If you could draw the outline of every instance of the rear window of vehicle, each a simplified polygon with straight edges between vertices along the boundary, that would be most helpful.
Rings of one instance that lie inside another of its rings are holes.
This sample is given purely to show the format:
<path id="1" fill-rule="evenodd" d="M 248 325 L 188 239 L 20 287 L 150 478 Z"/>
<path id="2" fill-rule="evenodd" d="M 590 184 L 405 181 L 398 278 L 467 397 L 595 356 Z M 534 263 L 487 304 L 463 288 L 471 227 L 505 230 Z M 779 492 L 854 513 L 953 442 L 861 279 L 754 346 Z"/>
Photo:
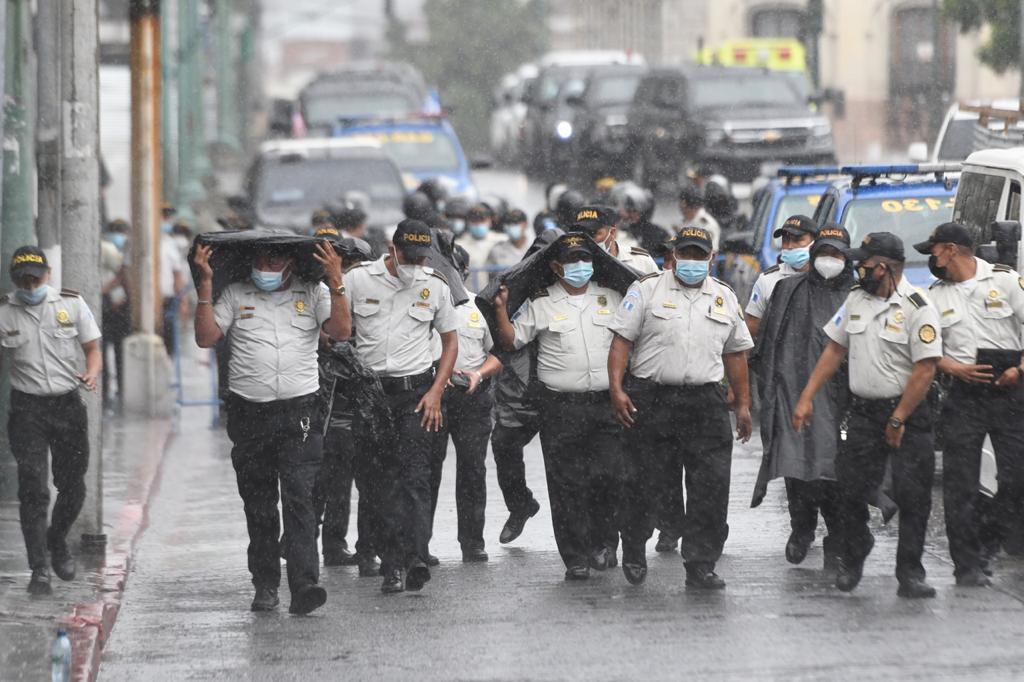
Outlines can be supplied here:
<path id="1" fill-rule="evenodd" d="M 641 75 L 623 75 L 621 76 L 612 76 L 599 78 L 594 81 L 592 87 L 592 100 L 598 104 L 614 104 L 631 102 L 641 79 Z"/>
<path id="2" fill-rule="evenodd" d="M 954 200 L 952 196 L 944 196 L 922 192 L 920 196 L 893 198 L 866 198 L 854 199 L 847 204 L 841 223 L 849 231 L 852 244 L 859 244 L 868 233 L 884 231 L 892 232 L 903 240 L 907 262 L 925 262 L 929 258 L 913 249 L 913 244 L 926 240 L 937 225 L 947 222 L 952 218 Z"/>
<path id="3" fill-rule="evenodd" d="M 398 93 L 352 93 L 350 94 L 319 94 L 306 97 L 303 103 L 303 110 L 307 126 L 333 126 L 340 119 L 370 117 L 403 117 L 419 108 L 411 97 Z"/>
<path id="4" fill-rule="evenodd" d="M 959 182 L 958 193 L 953 215 L 953 219 L 972 229 L 976 236 L 987 235 L 992 222 L 1001 219 L 998 213 L 1004 187 L 1007 179 L 1000 175 L 992 175 L 974 172 L 964 172 Z"/>
<path id="5" fill-rule="evenodd" d="M 261 167 L 256 195 L 257 207 L 263 209 L 278 209 L 285 208 L 311 212 L 329 203 L 339 201 L 347 192 L 356 191 L 366 193 L 374 206 L 399 206 L 404 195 L 404 187 L 392 164 L 382 159 L 307 159 L 291 162 L 269 161 Z"/>

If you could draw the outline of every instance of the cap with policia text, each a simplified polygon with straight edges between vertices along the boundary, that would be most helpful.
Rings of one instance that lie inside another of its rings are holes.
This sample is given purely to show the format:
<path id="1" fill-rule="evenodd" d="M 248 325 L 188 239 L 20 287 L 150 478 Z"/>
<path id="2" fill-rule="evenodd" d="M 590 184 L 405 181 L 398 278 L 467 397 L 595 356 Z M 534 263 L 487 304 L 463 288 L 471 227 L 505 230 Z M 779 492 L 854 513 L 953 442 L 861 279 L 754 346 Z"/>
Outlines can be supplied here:
<path id="1" fill-rule="evenodd" d="M 813 237 L 818 234 L 818 226 L 812 219 L 804 215 L 797 214 L 790 217 L 778 228 L 773 233 L 773 238 L 778 238 L 784 235 L 788 235 L 798 237 L 804 234 L 809 234 Z"/>
<path id="2" fill-rule="evenodd" d="M 850 244 L 850 239 L 849 234 L 846 229 L 835 223 L 827 223 L 818 230 L 816 238 L 811 250 L 814 253 L 823 246 L 831 246 L 842 252 L 848 251 Z"/>
<path id="3" fill-rule="evenodd" d="M 889 232 L 877 232 L 866 235 L 859 248 L 847 249 L 844 252 L 848 259 L 856 262 L 863 261 L 873 256 L 879 256 L 903 262 L 905 258 L 903 242 L 895 235 Z"/>
<path id="4" fill-rule="evenodd" d="M 399 223 L 391 241 L 404 256 L 418 258 L 429 256 L 433 239 L 429 227 L 421 221 L 413 219 L 405 219 Z"/>
<path id="5" fill-rule="evenodd" d="M 952 222 L 947 222 L 935 228 L 935 229 L 927 240 L 914 245 L 915 250 L 923 254 L 929 254 L 933 246 L 937 244 L 950 243 L 970 248 L 974 247 L 973 241 L 966 227 L 958 223 Z"/>
<path id="6" fill-rule="evenodd" d="M 673 249 L 679 249 L 689 246 L 696 246 L 709 254 L 713 249 L 713 243 L 711 234 L 708 230 L 698 227 L 693 226 L 680 229 L 678 234 L 669 241 L 669 246 Z"/>
<path id="7" fill-rule="evenodd" d="M 553 248 L 555 259 L 562 263 L 571 262 L 570 257 L 578 255 L 586 255 L 588 260 L 592 258 L 592 252 L 587 242 L 590 241 L 585 235 L 578 233 L 570 233 L 562 236 Z"/>
<path id="8" fill-rule="evenodd" d="M 606 206 L 589 205 L 580 208 L 576 213 L 574 218 L 573 229 L 591 234 L 603 228 L 613 226 L 618 222 L 618 215 L 616 210 Z"/>
<path id="9" fill-rule="evenodd" d="M 35 246 L 24 246 L 17 249 L 13 255 L 10 268 L 10 272 L 12 279 L 25 275 L 36 277 L 42 277 L 48 272 L 49 268 L 48 262 L 45 254 L 41 249 Z"/>

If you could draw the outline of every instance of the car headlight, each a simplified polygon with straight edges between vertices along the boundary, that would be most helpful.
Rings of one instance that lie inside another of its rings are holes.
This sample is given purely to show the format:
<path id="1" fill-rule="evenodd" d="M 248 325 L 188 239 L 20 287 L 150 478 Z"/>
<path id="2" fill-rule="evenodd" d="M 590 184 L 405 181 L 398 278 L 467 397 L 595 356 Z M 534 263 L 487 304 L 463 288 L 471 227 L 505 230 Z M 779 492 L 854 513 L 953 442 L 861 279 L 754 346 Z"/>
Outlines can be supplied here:
<path id="1" fill-rule="evenodd" d="M 556 128 L 556 134 L 561 140 L 566 140 L 572 137 L 573 131 L 573 127 L 570 122 L 563 120 L 557 123 Z"/>

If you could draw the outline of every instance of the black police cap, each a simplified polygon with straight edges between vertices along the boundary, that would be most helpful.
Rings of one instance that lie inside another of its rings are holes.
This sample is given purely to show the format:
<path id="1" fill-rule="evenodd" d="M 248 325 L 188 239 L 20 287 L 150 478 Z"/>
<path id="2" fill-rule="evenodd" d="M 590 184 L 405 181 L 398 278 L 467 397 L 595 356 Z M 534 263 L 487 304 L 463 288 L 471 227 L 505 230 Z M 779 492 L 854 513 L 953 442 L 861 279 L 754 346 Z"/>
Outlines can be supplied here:
<path id="1" fill-rule="evenodd" d="M 889 232 L 877 232 L 866 235 L 859 248 L 848 249 L 844 250 L 846 257 L 855 262 L 863 261 L 873 256 L 884 257 L 902 262 L 905 261 L 904 246 L 902 240 L 894 234 Z"/>
<path id="2" fill-rule="evenodd" d="M 618 222 L 618 215 L 615 209 L 606 206 L 594 205 L 587 205 L 578 209 L 575 214 L 572 229 L 579 231 L 586 232 L 591 234 L 603 228 L 613 226 Z"/>
<path id="3" fill-rule="evenodd" d="M 914 245 L 915 250 L 923 254 L 929 254 L 933 246 L 937 244 L 947 243 L 951 243 L 970 248 L 974 248 L 974 244 L 970 234 L 966 227 L 958 223 L 952 222 L 948 222 L 937 226 L 928 239 Z"/>
<path id="4" fill-rule="evenodd" d="M 424 222 L 413 219 L 405 219 L 399 223 L 392 238 L 392 242 L 406 257 L 419 258 L 430 255 L 433 239 L 430 229 Z"/>
<path id="5" fill-rule="evenodd" d="M 773 238 L 778 238 L 786 234 L 798 237 L 804 234 L 809 234 L 814 238 L 818 233 L 818 225 L 809 216 L 797 214 L 790 217 L 778 228 L 773 233 Z"/>

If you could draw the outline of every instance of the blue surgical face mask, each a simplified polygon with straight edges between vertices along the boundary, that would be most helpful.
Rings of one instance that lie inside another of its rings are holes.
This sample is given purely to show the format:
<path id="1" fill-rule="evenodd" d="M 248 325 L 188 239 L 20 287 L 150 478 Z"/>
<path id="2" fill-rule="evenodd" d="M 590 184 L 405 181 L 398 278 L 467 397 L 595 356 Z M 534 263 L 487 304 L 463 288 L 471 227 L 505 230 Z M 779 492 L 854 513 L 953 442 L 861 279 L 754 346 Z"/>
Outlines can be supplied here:
<path id="1" fill-rule="evenodd" d="M 454 235 L 459 235 L 463 233 L 466 228 L 466 224 L 464 219 L 458 218 L 454 218 L 449 221 L 449 226 Z"/>
<path id="2" fill-rule="evenodd" d="M 511 241 L 515 242 L 521 239 L 523 235 L 523 228 L 521 224 L 507 224 L 504 229 L 505 233 Z"/>
<path id="3" fill-rule="evenodd" d="M 45 299 L 49 289 L 49 285 L 44 283 L 33 289 L 29 290 L 18 288 L 15 293 L 17 297 L 23 304 L 32 306 L 37 305 Z"/>
<path id="4" fill-rule="evenodd" d="M 474 223 L 469 226 L 469 230 L 472 236 L 477 239 L 484 239 L 491 228 L 488 223 Z"/>
<path id="5" fill-rule="evenodd" d="M 127 237 L 125 233 L 112 232 L 107 234 L 107 240 L 116 246 L 119 250 L 123 250 L 125 246 Z"/>
<path id="6" fill-rule="evenodd" d="M 281 288 L 283 281 L 283 272 L 263 271 L 253 268 L 251 274 L 251 278 L 254 284 L 260 289 L 267 292 L 275 291 Z"/>
<path id="7" fill-rule="evenodd" d="M 781 253 L 781 258 L 782 262 L 797 270 L 801 269 L 809 262 L 810 256 L 810 246 L 796 248 L 784 249 Z"/>
<path id="8" fill-rule="evenodd" d="M 675 274 L 683 283 L 692 286 L 700 283 L 705 280 L 709 272 L 709 261 L 705 260 L 677 260 L 675 267 Z"/>
<path id="9" fill-rule="evenodd" d="M 566 283 L 575 288 L 580 288 L 587 284 L 593 276 L 593 265 L 591 262 L 579 261 L 577 262 L 563 264 L 564 273 L 563 278 Z"/>

